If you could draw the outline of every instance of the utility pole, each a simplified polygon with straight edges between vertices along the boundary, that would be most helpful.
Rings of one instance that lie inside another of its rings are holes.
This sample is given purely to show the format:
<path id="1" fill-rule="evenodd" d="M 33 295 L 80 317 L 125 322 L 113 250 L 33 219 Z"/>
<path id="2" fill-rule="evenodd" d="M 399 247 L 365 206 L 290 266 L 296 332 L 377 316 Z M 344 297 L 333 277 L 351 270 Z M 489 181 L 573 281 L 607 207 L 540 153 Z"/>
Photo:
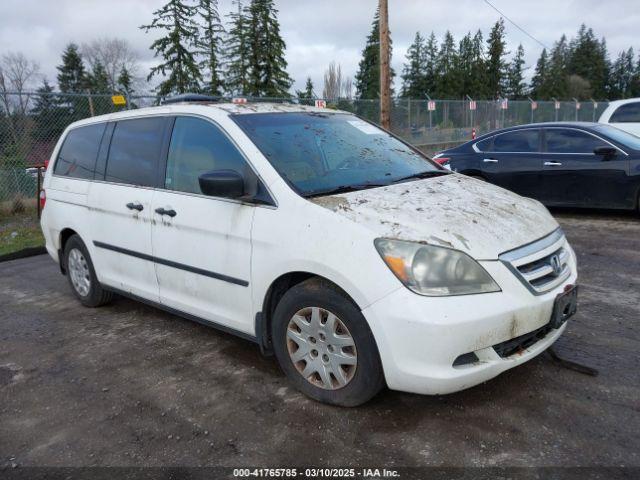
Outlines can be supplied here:
<path id="1" fill-rule="evenodd" d="M 390 130 L 390 117 L 390 58 L 388 16 L 388 0 L 379 0 L 379 22 L 380 44 L 380 122 L 383 128 Z"/>

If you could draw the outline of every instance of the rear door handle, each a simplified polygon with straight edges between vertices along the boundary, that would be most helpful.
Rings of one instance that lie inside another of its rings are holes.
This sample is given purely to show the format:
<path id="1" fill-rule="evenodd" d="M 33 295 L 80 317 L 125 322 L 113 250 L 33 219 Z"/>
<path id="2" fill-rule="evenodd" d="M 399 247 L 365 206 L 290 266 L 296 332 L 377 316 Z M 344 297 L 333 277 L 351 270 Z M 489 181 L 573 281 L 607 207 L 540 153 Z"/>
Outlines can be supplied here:
<path id="1" fill-rule="evenodd" d="M 484 161 L 482 162 L 487 163 L 498 163 L 498 160 L 496 159 L 490 158 L 486 158 L 482 160 Z"/>
<path id="2" fill-rule="evenodd" d="M 545 161 L 544 164 L 544 166 L 562 166 L 562 164 L 561 162 Z"/>
<path id="3" fill-rule="evenodd" d="M 144 209 L 143 204 L 130 202 L 126 204 L 126 207 L 130 210 L 134 210 L 141 211 Z"/>
<path id="4" fill-rule="evenodd" d="M 177 214 L 175 210 L 171 209 L 165 209 L 161 207 L 156 209 L 155 212 L 161 215 L 167 215 L 170 217 L 175 217 Z"/>

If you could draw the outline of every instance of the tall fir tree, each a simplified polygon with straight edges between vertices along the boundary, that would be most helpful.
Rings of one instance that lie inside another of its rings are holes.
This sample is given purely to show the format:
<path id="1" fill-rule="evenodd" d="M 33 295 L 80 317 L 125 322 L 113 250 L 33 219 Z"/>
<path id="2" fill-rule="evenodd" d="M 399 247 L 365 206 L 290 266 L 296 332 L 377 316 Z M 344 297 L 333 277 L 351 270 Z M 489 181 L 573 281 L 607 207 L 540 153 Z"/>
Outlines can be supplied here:
<path id="1" fill-rule="evenodd" d="M 235 0 L 236 10 L 231 12 L 228 16 L 231 25 L 226 40 L 226 48 L 225 65 L 226 69 L 225 82 L 225 87 L 226 91 L 233 95 L 246 95 L 249 90 L 249 63 L 250 51 L 248 13 L 240 0 Z"/>
<path id="2" fill-rule="evenodd" d="M 285 57 L 286 45 L 280 33 L 280 28 L 276 9 L 273 0 L 252 0 L 248 8 L 249 15 L 248 30 L 248 36 L 250 49 L 249 60 L 249 94 L 255 96 L 278 97 L 288 97 L 292 81 L 286 70 L 287 64 Z"/>
<path id="3" fill-rule="evenodd" d="M 547 81 L 545 90 L 549 98 L 564 99 L 568 98 L 568 84 L 567 80 L 569 49 L 566 36 L 562 35 L 559 41 L 555 43 L 551 52 L 549 61 Z"/>
<path id="4" fill-rule="evenodd" d="M 635 67 L 634 62 L 635 58 L 634 49 L 631 47 L 626 51 L 621 52 L 612 65 L 610 75 L 608 92 L 611 98 L 626 98 L 631 96 L 635 72 Z"/>
<path id="5" fill-rule="evenodd" d="M 426 91 L 426 68 L 427 64 L 425 39 L 421 36 L 420 32 L 416 32 L 414 41 L 408 50 L 406 55 L 407 63 L 404 65 L 401 77 L 403 81 L 401 93 L 402 97 L 415 98 L 423 98 Z"/>
<path id="6" fill-rule="evenodd" d="M 576 37 L 572 39 L 569 45 L 567 63 L 567 75 L 576 75 L 589 82 L 591 93 L 595 98 L 604 99 L 607 95 L 607 87 L 610 65 L 605 40 L 599 41 L 591 28 L 587 28 L 586 25 L 582 24 Z"/>
<path id="7" fill-rule="evenodd" d="M 296 90 L 295 95 L 298 99 L 307 100 L 312 99 L 316 99 L 313 90 L 313 83 L 310 77 L 307 77 L 304 90 Z"/>
<path id="8" fill-rule="evenodd" d="M 507 65 L 505 59 L 508 54 L 506 50 L 505 31 L 504 21 L 501 17 L 494 25 L 487 40 L 487 90 L 492 98 L 502 97 L 504 95 Z"/>
<path id="9" fill-rule="evenodd" d="M 546 48 L 543 48 L 540 56 L 537 61 L 534 73 L 531 79 L 530 88 L 530 93 L 533 98 L 544 100 L 548 100 L 549 96 L 546 90 L 547 89 L 549 61 Z"/>
<path id="10" fill-rule="evenodd" d="M 35 119 L 34 138 L 40 141 L 54 141 L 60 136 L 67 125 L 66 120 L 65 111 L 59 96 L 54 93 L 54 89 L 45 78 L 41 87 L 37 89 L 33 107 L 31 113 Z"/>
<path id="11" fill-rule="evenodd" d="M 117 81 L 117 87 L 120 92 L 126 95 L 131 95 L 134 93 L 133 80 L 127 68 L 123 66 L 119 74 Z"/>
<path id="12" fill-rule="evenodd" d="M 510 99 L 519 100 L 523 99 L 526 95 L 526 84 L 524 78 L 524 66 L 525 62 L 524 57 L 524 47 L 520 44 L 517 49 L 515 55 L 509 64 L 507 76 L 507 94 Z"/>
<path id="13" fill-rule="evenodd" d="M 468 94 L 474 98 L 491 98 L 487 85 L 487 70 L 484 51 L 484 39 L 481 30 L 477 30 L 472 40 L 472 53 L 471 76 L 470 80 L 468 82 Z"/>
<path id="14" fill-rule="evenodd" d="M 164 31 L 166 35 L 152 42 L 150 49 L 154 51 L 156 57 L 160 56 L 163 62 L 152 68 L 146 80 L 150 80 L 158 74 L 164 77 L 157 90 L 158 96 L 165 96 L 176 93 L 199 91 L 202 78 L 196 58 L 198 46 L 198 26 L 194 18 L 198 12 L 197 7 L 183 0 L 169 0 L 165 5 L 153 13 L 154 18 L 151 24 L 139 27 L 147 32 L 154 30 Z"/>
<path id="15" fill-rule="evenodd" d="M 91 72 L 87 76 L 87 85 L 88 89 L 91 93 L 102 94 L 110 92 L 110 84 L 108 76 L 105 68 L 100 62 L 96 62 Z"/>
<path id="16" fill-rule="evenodd" d="M 459 78 L 458 81 L 460 90 L 458 91 L 459 96 L 468 95 L 473 95 L 477 97 L 477 93 L 474 90 L 474 79 L 473 74 L 475 58 L 474 51 L 474 43 L 470 31 L 461 40 L 459 43 L 458 52 L 458 61 L 456 67 L 456 72 Z"/>
<path id="17" fill-rule="evenodd" d="M 57 67 L 58 73 L 57 78 L 59 90 L 64 93 L 82 93 L 86 90 L 87 84 L 87 77 L 82 57 L 76 44 L 69 43 L 62 55 L 62 64 Z"/>
<path id="18" fill-rule="evenodd" d="M 439 74 L 437 65 L 438 53 L 438 43 L 435 35 L 432 31 L 426 42 L 424 52 L 424 59 L 425 65 L 424 70 L 425 74 L 424 87 L 424 95 L 435 96 Z"/>
<path id="19" fill-rule="evenodd" d="M 221 70 L 221 42 L 224 31 L 218 11 L 218 0 L 199 0 L 198 7 L 199 14 L 202 20 L 202 30 L 198 39 L 198 53 L 203 59 L 200 63 L 200 70 L 206 72 L 204 84 L 202 86 L 202 92 L 211 95 L 221 95 L 224 88 Z"/>
<path id="20" fill-rule="evenodd" d="M 439 74 L 436 85 L 436 94 L 437 98 L 448 99 L 458 98 L 460 96 L 461 84 L 461 79 L 458 73 L 459 58 L 454 38 L 450 31 L 447 30 L 440 47 L 437 60 L 437 69 Z"/>
<path id="21" fill-rule="evenodd" d="M 379 98 L 380 92 L 380 41 L 379 18 L 379 12 L 376 8 L 372 25 L 371 31 L 367 38 L 366 42 L 355 78 L 356 97 L 362 99 L 375 99 Z M 395 75 L 394 69 L 390 69 L 390 74 L 392 83 Z M 392 45 L 391 40 L 389 47 L 391 57 Z"/>

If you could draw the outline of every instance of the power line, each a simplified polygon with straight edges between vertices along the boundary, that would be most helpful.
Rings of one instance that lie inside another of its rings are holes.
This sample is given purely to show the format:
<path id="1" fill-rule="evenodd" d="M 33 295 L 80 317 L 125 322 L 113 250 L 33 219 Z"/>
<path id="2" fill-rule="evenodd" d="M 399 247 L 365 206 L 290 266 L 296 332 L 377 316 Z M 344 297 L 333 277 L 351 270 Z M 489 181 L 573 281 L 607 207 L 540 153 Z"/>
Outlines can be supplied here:
<path id="1" fill-rule="evenodd" d="M 545 44 L 534 37 L 521 27 L 508 17 L 501 11 L 487 0 L 483 1 L 492 8 L 522 32 L 530 38 L 536 42 L 544 48 L 549 49 Z"/>

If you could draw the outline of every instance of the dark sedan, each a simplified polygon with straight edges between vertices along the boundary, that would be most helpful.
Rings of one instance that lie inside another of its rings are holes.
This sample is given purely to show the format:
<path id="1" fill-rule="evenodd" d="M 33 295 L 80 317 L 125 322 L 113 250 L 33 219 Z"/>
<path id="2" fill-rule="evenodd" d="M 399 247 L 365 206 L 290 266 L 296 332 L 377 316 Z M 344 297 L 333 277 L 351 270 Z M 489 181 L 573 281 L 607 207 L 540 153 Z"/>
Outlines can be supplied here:
<path id="1" fill-rule="evenodd" d="M 525 125 L 494 131 L 457 147 L 443 151 L 434 157 L 437 162 L 457 172 L 482 179 L 520 194 L 537 199 L 549 206 L 567 206 L 624 209 L 639 209 L 640 175 L 640 138 L 608 125 L 576 122 L 572 123 L 546 123 Z"/>

